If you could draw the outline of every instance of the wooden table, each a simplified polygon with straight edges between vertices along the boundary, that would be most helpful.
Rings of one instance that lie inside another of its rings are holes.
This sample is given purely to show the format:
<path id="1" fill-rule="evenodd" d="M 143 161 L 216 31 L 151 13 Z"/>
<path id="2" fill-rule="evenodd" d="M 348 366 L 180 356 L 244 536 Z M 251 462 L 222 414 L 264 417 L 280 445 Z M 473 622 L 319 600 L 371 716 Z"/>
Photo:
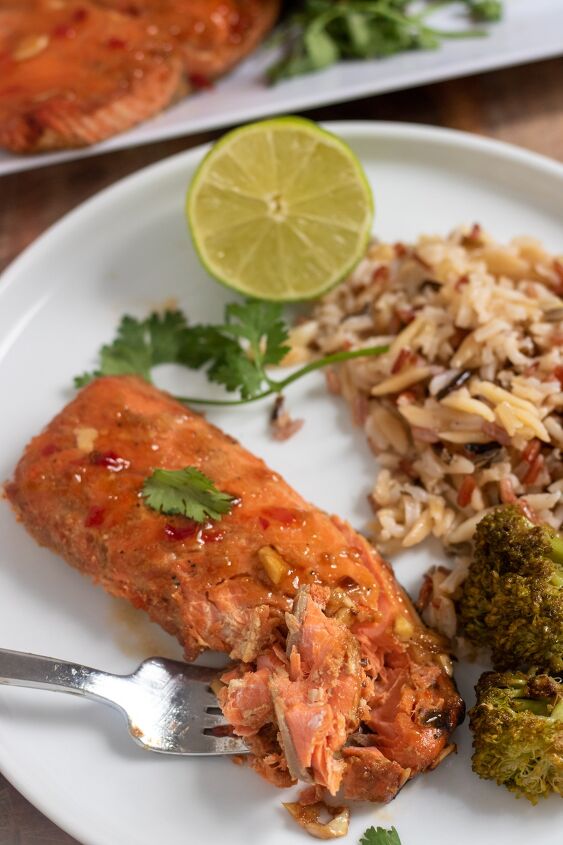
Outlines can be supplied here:
<path id="1" fill-rule="evenodd" d="M 456 128 L 510 142 L 563 161 L 563 58 L 537 63 L 328 107 L 306 113 L 316 120 L 347 120 L 360 119 L 406 121 Z M 0 271 L 50 225 L 71 209 L 106 186 L 151 163 L 214 138 L 222 133 L 213 132 L 77 161 L 6 177 L 0 180 Z M 71 845 L 76 842 L 38 812 L 0 775 L 0 845 Z"/>

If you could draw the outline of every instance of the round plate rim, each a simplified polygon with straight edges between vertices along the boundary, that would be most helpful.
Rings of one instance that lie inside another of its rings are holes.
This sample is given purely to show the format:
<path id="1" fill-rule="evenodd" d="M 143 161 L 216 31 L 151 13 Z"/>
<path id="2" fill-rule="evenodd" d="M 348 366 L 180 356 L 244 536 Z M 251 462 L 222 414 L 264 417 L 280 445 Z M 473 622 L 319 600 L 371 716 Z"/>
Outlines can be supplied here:
<path id="1" fill-rule="evenodd" d="M 328 121 L 320 125 L 348 141 L 367 139 L 417 140 L 423 144 L 464 149 L 471 153 L 483 153 L 563 181 L 563 165 L 555 160 L 509 143 L 452 129 L 404 122 L 370 121 Z M 67 213 L 24 249 L 0 275 L 0 301 L 26 271 L 26 266 L 55 237 L 88 215 L 96 215 L 121 194 L 158 180 L 176 169 L 188 168 L 202 157 L 212 144 L 207 143 L 179 153 L 147 166 L 115 182 L 89 198 Z M 24 782 L 5 757 L 0 742 L 0 772 L 30 803 L 64 831 L 85 845 L 106 845 L 98 837 L 90 838 L 85 831 L 62 811 L 44 802 L 41 794 Z"/>

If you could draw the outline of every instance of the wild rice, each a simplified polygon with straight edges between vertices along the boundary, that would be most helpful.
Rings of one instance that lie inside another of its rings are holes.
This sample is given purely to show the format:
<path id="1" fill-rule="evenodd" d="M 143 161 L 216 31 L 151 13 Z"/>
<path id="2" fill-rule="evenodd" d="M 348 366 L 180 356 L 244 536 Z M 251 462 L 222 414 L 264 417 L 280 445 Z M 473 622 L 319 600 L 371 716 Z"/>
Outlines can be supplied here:
<path id="1" fill-rule="evenodd" d="M 341 393 L 351 406 L 355 421 L 363 428 L 380 467 L 370 497 L 374 509 L 373 538 L 387 552 L 419 543 L 430 534 L 440 538 L 450 551 L 464 552 L 480 517 L 499 502 L 522 500 L 540 517 L 559 529 L 563 521 L 563 259 L 552 256 L 532 238 L 518 238 L 505 245 L 497 244 L 477 226 L 456 229 L 449 237 L 422 236 L 415 245 L 372 243 L 366 256 L 348 280 L 324 297 L 316 306 L 310 320 L 293 336 L 296 357 L 386 343 L 390 351 L 379 358 L 357 359 L 338 366 L 326 377 L 331 391 Z M 452 575 L 437 572 L 431 578 L 446 630 L 452 632 L 451 601 L 467 563 L 463 557 Z"/>

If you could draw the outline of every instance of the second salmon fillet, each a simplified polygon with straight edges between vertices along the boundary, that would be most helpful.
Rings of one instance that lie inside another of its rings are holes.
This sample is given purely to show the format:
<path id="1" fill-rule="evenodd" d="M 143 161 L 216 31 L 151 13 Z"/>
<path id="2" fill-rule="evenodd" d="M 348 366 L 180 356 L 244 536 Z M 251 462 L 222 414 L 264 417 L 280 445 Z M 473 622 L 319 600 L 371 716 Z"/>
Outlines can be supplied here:
<path id="1" fill-rule="evenodd" d="M 346 523 L 313 507 L 262 462 L 231 438 L 169 396 L 136 377 L 101 377 L 90 384 L 29 444 L 7 489 L 10 500 L 24 524 L 40 543 L 54 550 L 113 594 L 126 598 L 181 641 L 188 661 L 207 648 L 224 652 L 238 663 L 224 675 L 219 697 L 225 714 L 238 733 L 248 738 L 255 768 L 278 785 L 289 785 L 299 779 L 326 787 L 333 795 L 342 786 L 348 798 L 389 801 L 410 777 L 437 764 L 448 751 L 450 734 L 463 716 L 463 704 L 450 677 L 451 667 L 443 641 L 424 627 L 390 569 L 372 547 Z M 143 482 L 157 468 L 178 469 L 194 466 L 237 501 L 221 522 L 198 524 L 182 516 L 167 516 L 148 507 L 141 496 Z"/>

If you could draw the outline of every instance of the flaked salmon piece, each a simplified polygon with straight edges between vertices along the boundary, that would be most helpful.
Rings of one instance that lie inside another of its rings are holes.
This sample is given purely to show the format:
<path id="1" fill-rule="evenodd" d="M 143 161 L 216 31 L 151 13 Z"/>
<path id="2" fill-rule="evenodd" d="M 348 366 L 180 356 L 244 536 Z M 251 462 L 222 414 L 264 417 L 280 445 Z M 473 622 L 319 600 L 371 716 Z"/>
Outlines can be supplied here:
<path id="1" fill-rule="evenodd" d="M 189 80 L 197 87 L 204 87 L 207 82 L 223 74 L 251 52 L 270 30 L 278 17 L 281 0 L 133 0 L 95 0 L 100 4 L 132 16 L 152 27 L 157 27 L 159 36 L 179 50 Z"/>
<path id="2" fill-rule="evenodd" d="M 346 764 L 342 785 L 344 797 L 380 803 L 386 803 L 394 798 L 399 791 L 411 776 L 411 770 L 403 768 L 398 763 L 388 759 L 376 746 L 374 738 L 363 735 L 362 739 L 368 738 L 372 740 L 372 744 L 367 746 L 350 746 L 342 749 L 342 754 Z"/>
<path id="3" fill-rule="evenodd" d="M 147 27 L 133 18 L 83 0 L 15 0 L 0 5 L 0 145 L 14 152 L 27 153 L 92 144 L 127 129 L 159 112 L 182 89 L 182 63 L 165 41 L 147 33 Z"/>
<path id="4" fill-rule="evenodd" d="M 323 614 L 329 595 L 328 589 L 314 585 L 301 589 L 294 603 L 293 613 L 286 614 L 288 634 L 286 644 L 286 661 L 257 662 L 257 671 L 247 671 L 241 678 L 231 679 L 219 695 L 225 715 L 238 734 L 249 737 L 258 734 L 266 725 L 276 725 L 279 740 L 293 780 L 311 781 L 327 788 L 333 796 L 338 791 L 345 766 L 339 753 L 349 735 L 359 725 L 359 706 L 364 680 L 357 643 L 346 627 Z"/>
<path id="5" fill-rule="evenodd" d="M 23 522 L 40 543 L 55 550 L 113 594 L 128 599 L 182 642 L 188 660 L 206 649 L 223 651 L 240 663 L 223 678 L 227 686 L 220 693 L 226 716 L 252 745 L 254 768 L 277 785 L 287 786 L 300 777 L 333 792 L 342 784 L 349 798 L 391 799 L 406 780 L 442 760 L 451 732 L 463 716 L 463 704 L 452 681 L 444 641 L 424 627 L 390 569 L 373 548 L 348 525 L 309 504 L 266 465 L 201 417 L 143 380 L 124 376 L 94 379 L 27 447 L 6 492 Z M 183 517 L 160 514 L 145 505 L 139 495 L 143 483 L 156 467 L 176 469 L 194 465 L 239 502 L 220 522 L 199 525 Z M 281 567 L 273 583 L 266 567 L 273 550 Z"/>

